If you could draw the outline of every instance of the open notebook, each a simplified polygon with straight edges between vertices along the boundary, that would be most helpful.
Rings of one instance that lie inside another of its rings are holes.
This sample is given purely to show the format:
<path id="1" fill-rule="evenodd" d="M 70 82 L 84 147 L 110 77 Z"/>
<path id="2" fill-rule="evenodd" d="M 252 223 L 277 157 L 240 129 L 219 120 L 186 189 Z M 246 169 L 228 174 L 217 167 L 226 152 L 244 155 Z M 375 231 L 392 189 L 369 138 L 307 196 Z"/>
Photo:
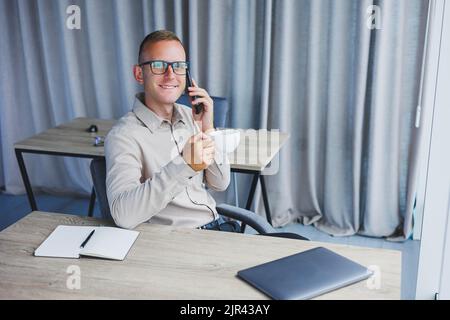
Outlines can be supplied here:
<path id="1" fill-rule="evenodd" d="M 124 260 L 128 252 L 138 236 L 140 232 L 112 227 L 76 226 L 59 225 L 34 252 L 35 256 L 70 258 L 79 258 L 83 255 L 115 260 Z M 89 237 L 93 230 L 95 230 L 93 234 Z"/>

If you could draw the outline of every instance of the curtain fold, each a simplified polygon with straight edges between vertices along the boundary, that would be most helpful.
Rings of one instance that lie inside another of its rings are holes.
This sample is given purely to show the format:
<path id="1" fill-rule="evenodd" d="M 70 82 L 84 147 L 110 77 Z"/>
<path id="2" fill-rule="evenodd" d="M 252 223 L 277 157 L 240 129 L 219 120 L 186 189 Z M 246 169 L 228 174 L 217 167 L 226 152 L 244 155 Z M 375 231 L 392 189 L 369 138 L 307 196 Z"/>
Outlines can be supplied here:
<path id="1" fill-rule="evenodd" d="M 135 92 L 141 90 L 133 78 L 132 67 L 137 61 L 139 45 L 145 34 L 158 29 L 168 29 L 176 32 L 185 45 L 195 80 L 212 95 L 227 97 L 230 105 L 228 124 L 233 127 L 278 129 L 291 134 L 279 155 L 279 171 L 266 177 L 274 225 L 279 226 L 295 221 L 310 224 L 333 235 L 361 234 L 396 239 L 406 239 L 411 233 L 416 184 L 417 158 L 420 130 L 413 126 L 418 97 L 428 1 L 418 0 L 379 1 L 359 0 L 338 1 L 326 0 L 167 0 L 122 1 L 118 0 L 60 0 L 18 1 L 0 0 L 0 150 L 0 185 L 5 185 L 7 192 L 17 194 L 24 191 L 13 149 L 15 142 L 77 117 L 119 118 L 131 109 Z M 89 160 L 45 156 L 27 155 L 25 159 L 33 188 L 88 193 L 91 188 Z M 81 15 L 81 30 L 71 30 L 66 27 L 68 5 L 79 5 Z M 369 29 L 367 8 L 374 4 L 380 9 L 381 29 Z M 250 180 L 248 176 L 238 175 L 240 205 L 245 206 Z M 233 189 L 216 195 L 217 199 L 233 203 Z M 254 209 L 263 216 L 264 210 L 258 186 Z"/>

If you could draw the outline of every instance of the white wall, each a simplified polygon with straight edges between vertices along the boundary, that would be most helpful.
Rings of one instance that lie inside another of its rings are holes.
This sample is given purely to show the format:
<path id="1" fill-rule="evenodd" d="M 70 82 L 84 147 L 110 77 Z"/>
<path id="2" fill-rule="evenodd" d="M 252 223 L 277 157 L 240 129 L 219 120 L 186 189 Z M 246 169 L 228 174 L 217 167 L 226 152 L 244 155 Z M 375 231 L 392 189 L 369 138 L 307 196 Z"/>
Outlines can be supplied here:
<path id="1" fill-rule="evenodd" d="M 445 242 L 444 246 L 443 261 L 441 269 L 441 279 L 439 291 L 439 299 L 443 299 L 450 300 L 450 205 L 447 212 L 447 222 Z M 449 204 L 450 202 L 450 195 L 449 197 Z"/>
<path id="2" fill-rule="evenodd" d="M 416 299 L 434 299 L 436 294 L 442 289 L 448 290 L 448 286 L 441 286 L 442 279 L 449 279 L 448 270 L 444 272 L 443 267 L 444 259 L 447 264 L 447 270 L 450 266 L 450 245 L 444 245 L 449 236 L 448 223 L 450 196 L 450 71 L 450 0 L 434 0 L 435 10 L 434 23 L 435 27 L 432 31 L 434 49 L 430 53 L 430 58 L 437 58 L 439 63 L 435 83 L 425 83 L 428 93 L 435 93 L 427 95 L 435 99 L 429 99 L 427 103 L 433 103 L 433 107 L 428 106 L 427 110 L 432 111 L 432 127 L 428 161 L 426 165 L 426 180 L 422 230 L 416 293 Z M 444 296 L 441 291 L 440 296 Z"/>

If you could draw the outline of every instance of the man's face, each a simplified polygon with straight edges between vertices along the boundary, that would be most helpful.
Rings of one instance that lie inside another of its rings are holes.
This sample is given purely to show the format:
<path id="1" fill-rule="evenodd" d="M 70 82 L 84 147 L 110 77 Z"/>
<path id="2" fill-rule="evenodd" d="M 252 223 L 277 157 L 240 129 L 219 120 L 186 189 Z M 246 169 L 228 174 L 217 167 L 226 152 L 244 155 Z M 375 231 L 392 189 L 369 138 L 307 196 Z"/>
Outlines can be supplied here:
<path id="1" fill-rule="evenodd" d="M 172 67 L 168 66 L 166 73 L 159 75 L 153 74 L 149 65 L 142 66 L 144 74 L 144 86 L 146 101 L 147 102 L 156 106 L 164 104 L 172 104 L 178 99 L 185 89 L 186 79 L 186 75 L 179 75 L 174 73 Z M 148 46 L 143 53 L 142 62 L 153 60 L 163 60 L 168 62 L 181 61 L 186 61 L 186 56 L 183 46 L 177 41 L 159 41 Z"/>

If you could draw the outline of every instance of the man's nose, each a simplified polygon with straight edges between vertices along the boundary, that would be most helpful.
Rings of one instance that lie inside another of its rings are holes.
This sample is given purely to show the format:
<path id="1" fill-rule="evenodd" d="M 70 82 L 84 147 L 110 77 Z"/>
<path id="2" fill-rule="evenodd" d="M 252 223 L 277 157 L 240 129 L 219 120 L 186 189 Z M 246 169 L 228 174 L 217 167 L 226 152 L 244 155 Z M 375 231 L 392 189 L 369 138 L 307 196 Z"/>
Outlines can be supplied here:
<path id="1" fill-rule="evenodd" d="M 171 77 L 175 75 L 175 74 L 171 65 L 170 64 L 167 68 L 165 75 L 169 77 Z"/>

